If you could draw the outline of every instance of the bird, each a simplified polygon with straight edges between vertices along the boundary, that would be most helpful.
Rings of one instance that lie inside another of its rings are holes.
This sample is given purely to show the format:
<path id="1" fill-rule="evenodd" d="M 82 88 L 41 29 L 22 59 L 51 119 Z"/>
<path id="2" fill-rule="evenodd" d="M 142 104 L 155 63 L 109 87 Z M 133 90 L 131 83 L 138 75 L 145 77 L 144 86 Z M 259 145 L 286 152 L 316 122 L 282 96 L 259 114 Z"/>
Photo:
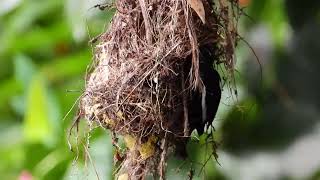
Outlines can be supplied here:
<path id="1" fill-rule="evenodd" d="M 200 137 L 204 132 L 206 127 L 212 124 L 218 109 L 220 102 L 221 96 L 220 77 L 219 73 L 215 70 L 213 66 L 214 60 L 213 49 L 208 46 L 200 46 L 199 49 L 199 70 L 201 79 L 204 87 L 202 91 L 190 89 L 189 88 L 187 105 L 188 115 L 188 133 L 189 137 L 195 129 Z M 176 154 L 178 157 L 182 157 L 183 159 L 187 157 L 187 150 L 186 146 L 189 138 L 183 137 L 175 139 Z M 190 57 L 185 61 L 184 68 L 184 75 L 186 81 L 192 65 L 192 58 Z M 176 127 L 177 125 L 173 126 Z"/>
<path id="2" fill-rule="evenodd" d="M 188 108 L 189 130 L 190 133 L 196 129 L 199 135 L 203 135 L 205 127 L 207 127 L 212 124 L 218 109 L 220 103 L 221 97 L 221 92 L 220 81 L 221 81 L 219 73 L 215 70 L 213 66 L 214 60 L 214 56 L 211 48 L 207 46 L 203 46 L 199 48 L 199 66 L 200 76 L 204 86 L 204 91 L 196 91 L 192 90 L 189 97 Z"/>

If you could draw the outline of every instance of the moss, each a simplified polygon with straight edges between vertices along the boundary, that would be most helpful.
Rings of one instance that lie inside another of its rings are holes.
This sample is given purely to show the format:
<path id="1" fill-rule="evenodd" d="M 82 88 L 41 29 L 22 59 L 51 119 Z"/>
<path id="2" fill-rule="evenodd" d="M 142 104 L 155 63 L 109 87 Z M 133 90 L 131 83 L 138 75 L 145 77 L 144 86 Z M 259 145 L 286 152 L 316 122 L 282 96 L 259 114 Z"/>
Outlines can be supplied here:
<path id="1" fill-rule="evenodd" d="M 157 141 L 157 137 L 153 136 L 152 136 L 150 137 L 149 137 L 147 142 L 142 144 L 141 145 L 139 149 L 140 155 L 143 160 L 144 160 L 152 156 L 153 154 L 154 156 L 155 150 L 155 144 Z"/>
<path id="2" fill-rule="evenodd" d="M 133 151 L 135 148 L 136 142 L 136 138 L 130 135 L 125 135 L 124 138 L 125 143 L 127 148 L 131 151 Z"/>

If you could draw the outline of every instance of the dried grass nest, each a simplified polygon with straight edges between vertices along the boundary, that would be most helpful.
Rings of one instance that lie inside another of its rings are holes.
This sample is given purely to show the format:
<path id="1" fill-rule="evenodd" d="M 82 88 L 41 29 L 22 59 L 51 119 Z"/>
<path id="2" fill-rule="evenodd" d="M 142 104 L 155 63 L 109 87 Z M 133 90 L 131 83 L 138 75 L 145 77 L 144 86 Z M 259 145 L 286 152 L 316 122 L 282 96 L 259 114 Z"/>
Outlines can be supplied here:
<path id="1" fill-rule="evenodd" d="M 191 133 L 183 113 L 185 109 L 184 100 L 186 92 L 201 90 L 203 86 L 199 73 L 199 47 L 205 45 L 213 47 L 212 52 L 216 58 L 215 62 L 220 63 L 231 77 L 234 67 L 234 49 L 237 37 L 235 21 L 237 17 L 234 12 L 234 7 L 238 8 L 237 2 L 229 0 L 117 0 L 113 3 L 117 10 L 108 29 L 98 37 L 98 43 L 95 47 L 93 65 L 86 79 L 85 90 L 80 101 L 80 115 L 90 122 L 96 122 L 105 128 L 111 131 L 115 139 L 114 146 L 118 147 L 117 137 L 122 136 L 127 146 L 126 150 L 116 155 L 121 162 L 120 167 L 116 174 L 116 179 L 143 179 L 150 174 L 161 179 L 165 178 L 166 159 L 170 148 L 174 151 L 176 142 L 183 137 L 188 138 Z M 191 68 L 186 70 L 183 65 L 187 61 L 191 62 Z"/>

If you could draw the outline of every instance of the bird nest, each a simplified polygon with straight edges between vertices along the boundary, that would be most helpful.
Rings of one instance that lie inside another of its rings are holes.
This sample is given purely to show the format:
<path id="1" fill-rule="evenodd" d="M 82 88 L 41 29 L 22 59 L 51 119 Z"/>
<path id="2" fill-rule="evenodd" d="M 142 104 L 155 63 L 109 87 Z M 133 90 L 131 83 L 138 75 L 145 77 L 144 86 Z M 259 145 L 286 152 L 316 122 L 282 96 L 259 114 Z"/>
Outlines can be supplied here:
<path id="1" fill-rule="evenodd" d="M 116 0 L 114 4 L 117 10 L 109 27 L 98 39 L 98 43 L 95 47 L 93 67 L 86 80 L 85 91 L 80 100 L 80 115 L 90 122 L 96 122 L 103 127 L 110 130 L 116 139 L 121 136 L 124 140 L 127 148 L 117 155 L 120 162 L 120 167 L 116 174 L 116 179 L 143 179 L 149 174 L 158 175 L 161 179 L 165 178 L 165 168 L 168 149 L 174 150 L 177 145 L 189 138 L 191 133 L 194 128 L 189 125 L 187 104 L 191 92 L 204 90 L 204 84 L 200 76 L 199 61 L 200 52 L 199 47 L 210 47 L 210 52 L 215 60 L 216 64 L 221 63 L 232 75 L 234 63 L 233 58 L 236 35 L 234 24 L 234 16 L 232 8 L 237 6 L 236 2 L 224 0 L 215 1 L 205 0 Z M 114 141 L 115 148 L 118 142 Z"/>

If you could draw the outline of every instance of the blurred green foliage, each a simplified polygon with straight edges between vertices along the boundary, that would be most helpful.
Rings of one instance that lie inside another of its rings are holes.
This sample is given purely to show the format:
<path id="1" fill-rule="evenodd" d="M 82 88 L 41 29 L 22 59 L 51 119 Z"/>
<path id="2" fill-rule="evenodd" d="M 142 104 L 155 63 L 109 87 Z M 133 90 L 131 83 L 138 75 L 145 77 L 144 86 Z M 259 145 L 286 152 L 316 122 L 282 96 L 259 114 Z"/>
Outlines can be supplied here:
<path id="1" fill-rule="evenodd" d="M 16 179 L 20 176 L 32 176 L 36 179 L 71 179 L 72 175 L 71 169 L 75 153 L 70 152 L 67 142 L 67 132 L 74 114 L 74 109 L 62 122 L 63 118 L 71 108 L 82 91 L 86 69 L 91 59 L 91 48 L 87 45 L 88 36 L 75 37 L 74 30 L 76 26 L 71 23 L 77 18 L 84 22 L 88 19 L 86 15 L 90 10 L 82 11 L 82 16 L 75 15 L 71 10 L 78 7 L 69 8 L 71 12 L 66 12 L 70 1 L 52 0 L 36 1 L 32 0 L 24 1 L 4 1 L 0 4 L 7 7 L 0 17 L 0 70 L 0 134 L 1 138 L 0 145 L 0 169 L 1 179 Z M 100 26 L 94 26 L 94 30 L 90 31 L 92 36 L 102 30 L 103 24 L 98 22 L 108 21 L 113 13 L 102 13 L 97 11 L 95 18 L 84 25 L 100 24 Z M 111 153 L 103 159 L 112 159 Z M 105 134 L 100 133 L 98 137 L 105 138 Z M 85 2 L 80 2 L 79 6 L 85 6 Z M 86 29 L 86 25 L 78 28 Z"/>
<path id="2" fill-rule="evenodd" d="M 8 180 L 31 176 L 35 179 L 96 179 L 95 170 L 98 172 L 100 179 L 112 179 L 112 169 L 113 151 L 108 133 L 100 129 L 95 129 L 90 135 L 86 133 L 91 129 L 84 124 L 81 125 L 82 130 L 78 135 L 74 134 L 70 140 L 73 145 L 73 152 L 70 151 L 68 144 L 68 130 L 75 114 L 74 106 L 83 89 L 86 70 L 91 61 L 91 48 L 88 43 L 89 37 L 93 37 L 101 32 L 109 22 L 115 10 L 104 12 L 91 8 L 100 1 L 94 0 L 44 0 L 40 1 L 34 0 L 1 0 L 0 5 L 7 8 L 0 8 L 0 160 L 0 178 Z M 239 52 L 239 69 L 244 77 L 237 77 L 240 89 L 246 91 L 235 108 L 220 108 L 221 126 L 216 135 L 218 140 L 222 142 L 225 150 L 233 152 L 238 152 L 260 148 L 284 146 L 303 128 L 308 129 L 312 124 L 313 120 L 305 122 L 311 123 L 306 125 L 295 119 L 309 118 L 309 111 L 302 111 L 300 107 L 289 111 L 284 104 L 283 99 L 277 92 L 278 84 L 283 84 L 289 95 L 296 86 L 290 84 L 290 77 L 298 78 L 288 69 L 281 71 L 289 66 L 300 72 L 305 71 L 288 59 L 301 57 L 297 55 L 293 56 L 284 51 L 286 46 L 288 29 L 291 25 L 294 34 L 303 39 L 297 43 L 306 45 L 296 47 L 309 55 L 315 53 L 309 49 L 304 50 L 310 43 L 304 39 L 308 39 L 315 44 L 310 37 L 306 37 L 309 31 L 302 28 L 306 21 L 301 15 L 318 22 L 319 18 L 319 1 L 308 0 L 303 3 L 296 1 L 272 0 L 252 0 L 249 8 L 244 8 L 251 18 L 243 18 L 240 28 L 243 32 L 263 22 L 271 31 L 272 46 L 276 49 L 272 56 L 271 66 L 267 66 L 263 69 L 264 77 L 262 86 L 257 85 L 259 73 L 248 71 L 244 60 L 250 51 L 246 44 L 240 41 Z M 191 170 L 196 168 L 195 179 L 200 179 L 197 175 L 201 165 L 195 163 L 186 165 L 179 159 L 172 158 L 169 164 L 168 172 L 170 179 L 184 179 Z M 188 152 L 192 161 L 203 161 L 211 155 L 206 153 L 209 148 L 202 143 L 204 137 L 200 137 L 200 142 L 190 141 Z M 219 171 L 218 166 L 213 157 L 204 170 L 204 179 L 226 179 L 226 175 Z M 84 146 L 90 139 L 90 157 L 86 156 Z M 317 96 L 302 97 L 303 100 L 313 99 L 319 108 Z M 310 175 L 311 179 L 316 179 L 319 175 L 319 170 L 316 174 Z M 292 119 L 296 123 L 295 127 L 288 126 Z M 305 94 L 297 90 L 292 93 Z M 316 90 L 313 94 L 320 94 Z M 295 103 L 297 98 L 293 96 Z"/>

